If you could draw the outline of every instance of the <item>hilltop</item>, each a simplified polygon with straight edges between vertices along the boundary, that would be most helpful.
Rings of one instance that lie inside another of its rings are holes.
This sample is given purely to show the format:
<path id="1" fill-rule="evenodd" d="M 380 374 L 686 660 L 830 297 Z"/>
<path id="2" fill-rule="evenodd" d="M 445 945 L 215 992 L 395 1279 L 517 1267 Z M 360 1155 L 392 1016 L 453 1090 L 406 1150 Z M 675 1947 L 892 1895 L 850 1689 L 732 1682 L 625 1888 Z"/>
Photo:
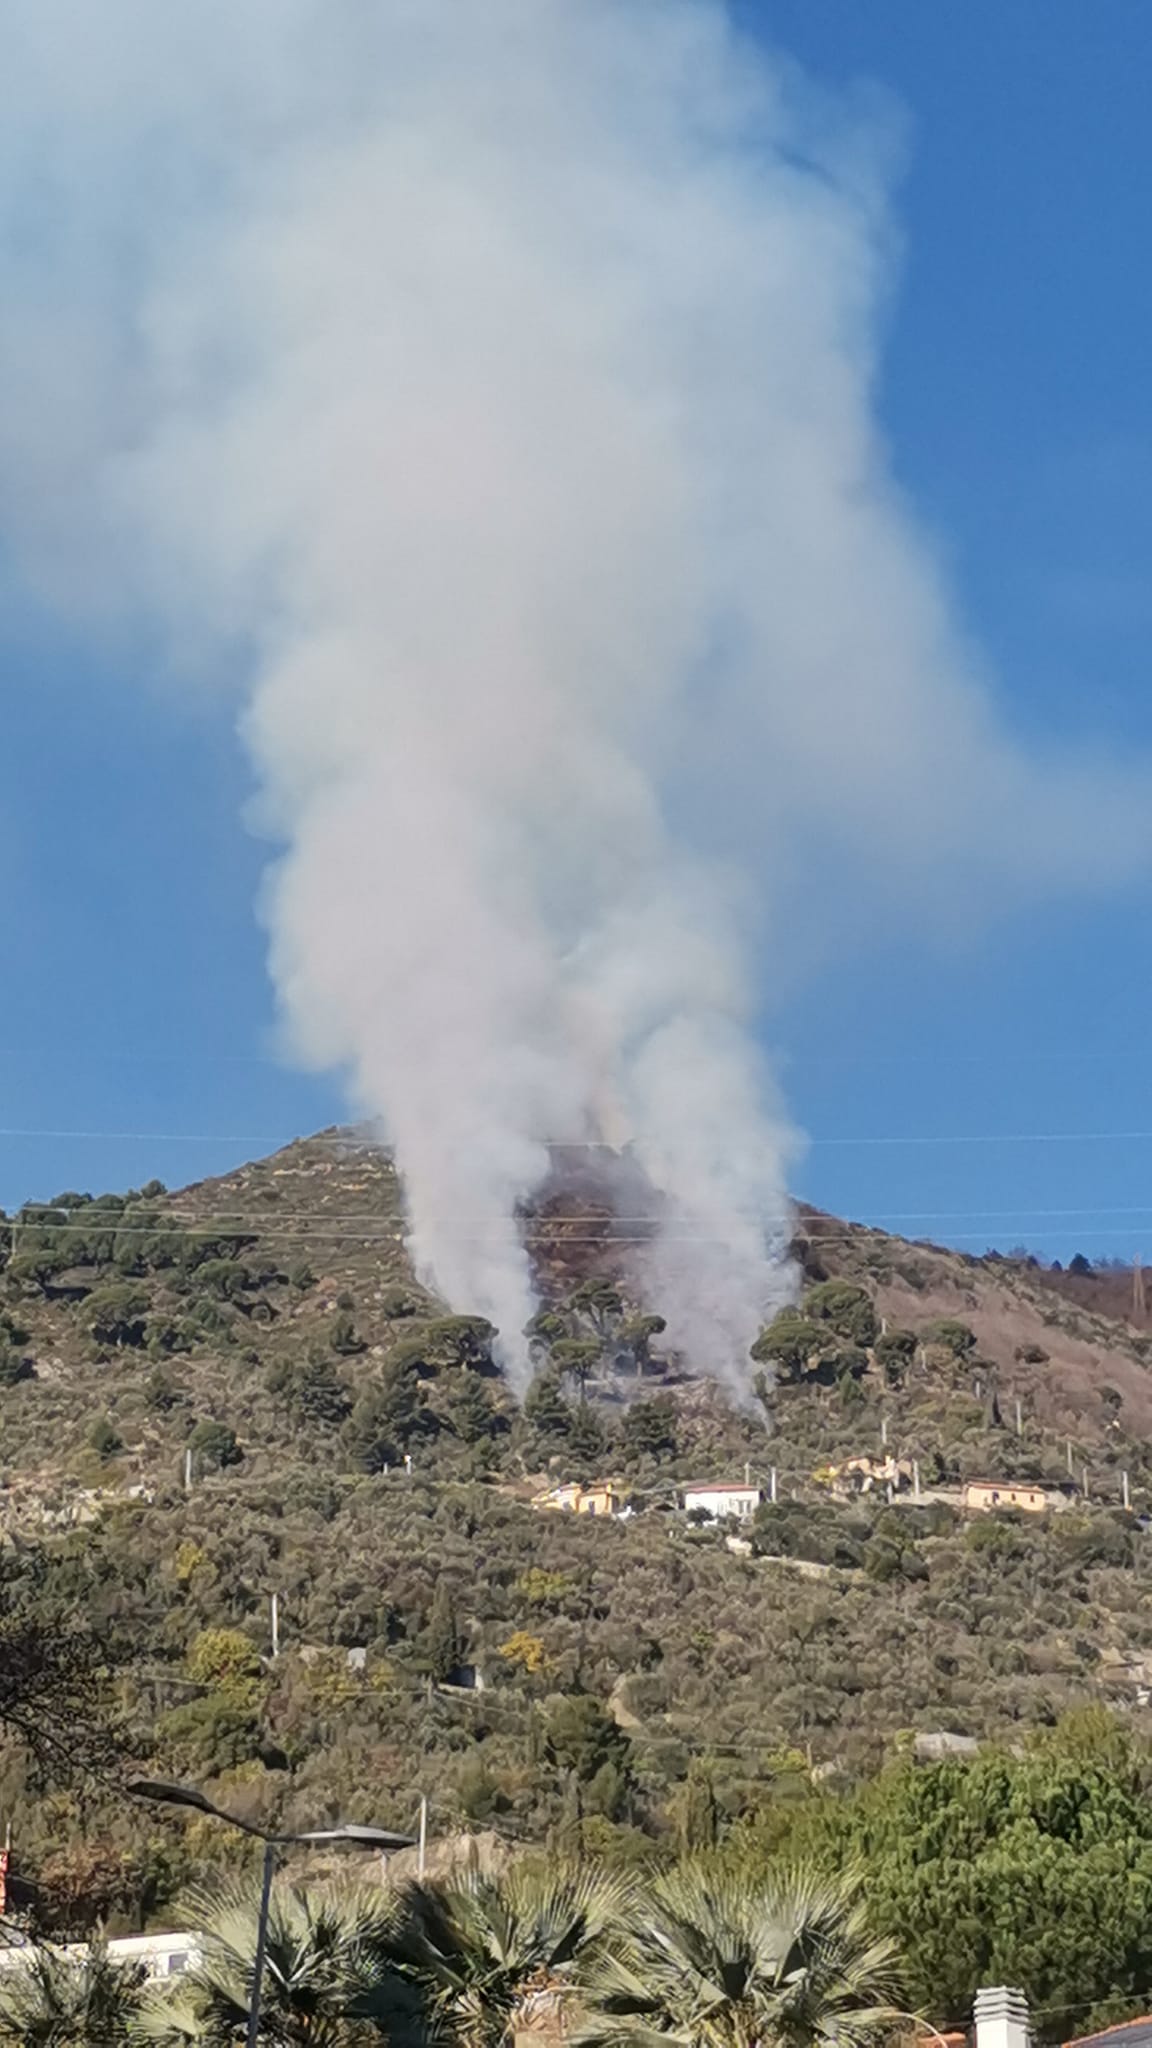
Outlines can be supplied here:
<path id="1" fill-rule="evenodd" d="M 699 1829 L 702 1792 L 719 1825 L 856 1775 L 913 1732 L 988 1737 L 1048 1723 L 1067 1707 L 1106 1700 L 1143 1725 L 1152 1679 L 1144 1510 L 1152 1499 L 1152 1338 L 1095 1301 L 1117 1276 L 1056 1275 L 1017 1258 L 974 1258 L 800 1210 L 795 1252 L 804 1297 L 764 1335 L 759 1394 L 738 1408 L 663 1348 L 663 1334 L 619 1291 L 630 1249 L 595 1174 L 573 1189 L 563 1166 L 526 1226 L 549 1304 L 536 1336 L 540 1373 L 521 1410 L 491 1363 L 488 1327 L 431 1299 L 406 1262 L 400 1186 L 389 1158 L 354 1134 L 334 1130 L 191 1188 L 33 1205 L 6 1227 L 0 1367 L 0 1514 L 18 1543 L 45 1542 L 116 1658 L 127 1745 L 148 1768 L 203 1780 L 252 1817 L 305 1826 L 341 1812 L 403 1825 L 424 1791 L 438 1832 L 479 1825 L 515 1842 L 546 1841 L 572 1828 L 611 1855 L 649 1855 Z M 94 1810 L 35 1800 L 18 1755 L 0 1756 L 0 1810 L 14 1815 L 21 1868 L 62 1921 L 102 1904 L 128 1925 L 222 1849 L 209 1827 L 146 1819 L 108 1797 Z M 755 1520 L 750 1555 L 673 1509 L 685 1481 L 743 1475 L 778 1486 Z M 920 1503 L 841 1497 L 819 1476 L 831 1462 L 880 1453 L 883 1438 L 940 1497 Z M 953 1502 L 959 1480 L 1028 1478 L 1067 1492 L 1059 1515 L 965 1518 Z M 538 1513 L 529 1503 L 546 1479 L 618 1475 L 635 1511 L 624 1523 Z M 271 1659 L 269 1597 L 279 1595 L 282 1654 Z M 1137 1514 L 1118 1511 L 1124 1471 Z"/>
<path id="2" fill-rule="evenodd" d="M 191 1416 L 235 1430 L 249 1476 L 270 1472 L 299 1446 L 301 1415 L 324 1402 L 300 1380 L 319 1355 L 350 1401 L 376 1386 L 399 1348 L 438 1414 L 435 1381 L 469 1363 L 465 1354 L 425 1362 L 413 1355 L 413 1339 L 447 1313 L 415 1279 L 405 1253 L 401 1186 L 389 1156 L 354 1133 L 336 1129 L 172 1194 L 153 1185 L 128 1197 L 63 1195 L 11 1219 L 4 1240 L 3 1417 L 0 1469 L 10 1490 L 100 1476 L 160 1483 L 178 1476 Z M 865 1368 L 845 1397 L 795 1401 L 785 1383 L 769 1413 L 738 1417 L 653 1336 L 621 1372 L 620 1319 L 598 1347 L 584 1390 L 600 1411 L 623 1415 L 639 1394 L 668 1393 L 713 1436 L 700 1446 L 713 1477 L 718 1459 L 753 1455 L 801 1478 L 813 1453 L 868 1449 L 883 1409 L 892 1440 L 919 1456 L 949 1449 L 964 1476 L 1056 1472 L 1069 1439 L 1102 1492 L 1111 1495 L 1120 1456 L 1139 1474 L 1152 1424 L 1152 1339 L 1146 1326 L 1106 1311 L 1133 1289 L 1130 1274 L 1050 1271 L 1025 1258 L 973 1257 L 799 1208 L 794 1254 L 804 1288 L 838 1280 L 866 1289 L 880 1324 L 917 1335 L 947 1319 L 963 1323 L 973 1341 L 955 1357 L 946 1346 L 920 1346 L 906 1373 Z M 545 1298 L 554 1308 L 582 1284 L 621 1281 L 636 1234 L 618 1223 L 594 1177 L 563 1181 L 564 1161 L 525 1228 Z M 495 1416 L 510 1420 L 510 1404 L 490 1364 L 475 1359 Z M 105 1418 L 120 1444 L 111 1455 L 89 1440 Z M 828 1395 L 837 1363 L 812 1388 Z M 575 1333 L 596 1338 L 596 1314 Z"/>

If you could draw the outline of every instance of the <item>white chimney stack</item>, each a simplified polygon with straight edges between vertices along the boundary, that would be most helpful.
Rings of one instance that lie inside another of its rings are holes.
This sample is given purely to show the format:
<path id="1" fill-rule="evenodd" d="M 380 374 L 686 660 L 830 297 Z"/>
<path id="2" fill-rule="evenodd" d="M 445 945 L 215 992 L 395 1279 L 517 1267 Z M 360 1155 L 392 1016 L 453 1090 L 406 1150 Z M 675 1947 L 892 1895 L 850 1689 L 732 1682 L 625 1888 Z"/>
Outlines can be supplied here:
<path id="1" fill-rule="evenodd" d="M 1021 1990 L 1007 1987 L 983 1987 L 977 1991 L 974 2002 L 975 2048 L 1030 2048 L 1031 2032 L 1027 2002 Z"/>

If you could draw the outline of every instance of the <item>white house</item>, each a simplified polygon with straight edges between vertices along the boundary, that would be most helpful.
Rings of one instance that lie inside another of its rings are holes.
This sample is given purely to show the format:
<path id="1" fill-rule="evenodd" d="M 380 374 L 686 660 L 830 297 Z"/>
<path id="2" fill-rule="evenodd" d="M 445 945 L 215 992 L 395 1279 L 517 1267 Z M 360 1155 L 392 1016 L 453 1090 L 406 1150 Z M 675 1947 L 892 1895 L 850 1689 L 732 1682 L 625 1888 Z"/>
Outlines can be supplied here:
<path id="1" fill-rule="evenodd" d="M 200 1960 L 200 1938 L 193 1933 L 171 1932 L 113 1939 L 107 1943 L 107 1954 L 111 1961 L 141 1964 L 151 1978 L 174 1976 L 196 1967 Z M 6 1937 L 0 1934 L 0 1970 L 19 1966 L 36 1954 L 35 1946 L 14 1930 Z M 86 1943 L 49 1945 L 53 1954 L 82 1962 L 88 1951 Z"/>
<path id="2" fill-rule="evenodd" d="M 685 1486 L 682 1502 L 686 1511 L 701 1510 L 714 1519 L 735 1518 L 746 1519 L 752 1516 L 764 1498 L 763 1489 L 757 1486 L 732 1482 L 710 1482 Z"/>

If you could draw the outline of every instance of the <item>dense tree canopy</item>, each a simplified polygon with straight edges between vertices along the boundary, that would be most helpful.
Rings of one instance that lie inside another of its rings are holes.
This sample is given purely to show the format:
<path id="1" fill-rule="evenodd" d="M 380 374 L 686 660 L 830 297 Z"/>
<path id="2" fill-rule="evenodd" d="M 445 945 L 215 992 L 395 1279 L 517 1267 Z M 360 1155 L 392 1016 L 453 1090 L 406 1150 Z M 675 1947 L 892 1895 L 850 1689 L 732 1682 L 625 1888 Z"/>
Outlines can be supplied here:
<path id="1" fill-rule="evenodd" d="M 866 1869 L 869 1909 L 875 1928 L 901 1941 L 912 2003 L 953 2024 L 966 2024 L 979 1985 L 1009 1983 L 1024 1988 L 1041 2034 L 1063 2040 L 1146 2005 L 1152 1982 L 1152 1758 L 1106 1715 L 1090 1711 L 1027 1743 L 1019 1755 L 998 1748 L 924 1767 L 909 1757 L 894 1763 L 850 1798 L 823 1800 L 794 1817 L 793 1838 L 826 1869 L 856 1865 Z M 748 1841 L 731 1851 L 740 1864 Z"/>

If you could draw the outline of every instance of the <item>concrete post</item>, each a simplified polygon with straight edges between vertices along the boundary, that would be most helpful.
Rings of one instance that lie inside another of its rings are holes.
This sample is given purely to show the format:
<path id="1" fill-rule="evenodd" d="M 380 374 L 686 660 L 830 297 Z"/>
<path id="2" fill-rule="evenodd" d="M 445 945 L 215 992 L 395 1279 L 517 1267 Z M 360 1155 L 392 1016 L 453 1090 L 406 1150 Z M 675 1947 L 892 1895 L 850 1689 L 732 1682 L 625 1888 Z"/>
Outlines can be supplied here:
<path id="1" fill-rule="evenodd" d="M 1009 1987 L 983 1987 L 977 1991 L 974 2003 L 975 2048 L 1031 2048 L 1031 2031 L 1028 2007 L 1022 1990 Z"/>

